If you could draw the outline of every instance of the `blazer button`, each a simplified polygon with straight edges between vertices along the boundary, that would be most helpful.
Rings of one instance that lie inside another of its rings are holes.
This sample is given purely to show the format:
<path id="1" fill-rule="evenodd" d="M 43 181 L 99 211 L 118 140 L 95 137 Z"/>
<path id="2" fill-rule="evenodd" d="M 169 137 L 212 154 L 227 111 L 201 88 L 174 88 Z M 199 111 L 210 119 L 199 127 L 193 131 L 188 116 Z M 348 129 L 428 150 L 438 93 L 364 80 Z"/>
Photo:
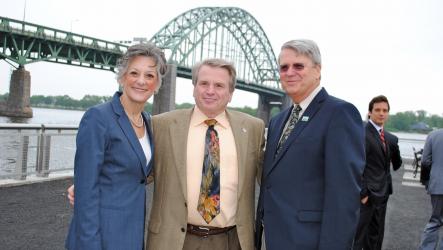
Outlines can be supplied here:
<path id="1" fill-rule="evenodd" d="M 181 231 L 181 232 L 185 232 L 185 230 L 182 226 Z"/>
<path id="2" fill-rule="evenodd" d="M 187 203 L 186 202 L 184 203 L 185 207 L 187 207 Z"/>
<path id="3" fill-rule="evenodd" d="M 140 184 L 145 184 L 145 179 L 141 179 L 140 182 Z"/>

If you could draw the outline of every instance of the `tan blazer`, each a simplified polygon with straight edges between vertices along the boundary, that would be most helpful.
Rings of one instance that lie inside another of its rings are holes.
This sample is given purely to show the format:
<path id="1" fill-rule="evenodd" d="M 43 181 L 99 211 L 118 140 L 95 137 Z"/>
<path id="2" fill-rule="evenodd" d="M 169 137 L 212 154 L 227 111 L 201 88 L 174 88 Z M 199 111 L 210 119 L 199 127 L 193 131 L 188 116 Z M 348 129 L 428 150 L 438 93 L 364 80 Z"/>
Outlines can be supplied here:
<path id="1" fill-rule="evenodd" d="M 185 238 L 187 225 L 187 198 L 186 167 L 187 137 L 192 109 L 178 110 L 154 116 L 152 120 L 155 146 L 154 155 L 154 192 L 150 218 L 148 227 L 147 250 L 182 250 Z M 257 174 L 261 172 L 261 166 L 264 144 L 264 125 L 263 121 L 246 114 L 235 111 L 226 111 L 231 126 L 235 141 L 238 160 L 238 182 L 239 186 L 238 197 L 238 208 L 236 216 L 236 226 L 242 250 L 254 250 L 254 245 L 253 239 L 254 235 L 255 185 Z"/>

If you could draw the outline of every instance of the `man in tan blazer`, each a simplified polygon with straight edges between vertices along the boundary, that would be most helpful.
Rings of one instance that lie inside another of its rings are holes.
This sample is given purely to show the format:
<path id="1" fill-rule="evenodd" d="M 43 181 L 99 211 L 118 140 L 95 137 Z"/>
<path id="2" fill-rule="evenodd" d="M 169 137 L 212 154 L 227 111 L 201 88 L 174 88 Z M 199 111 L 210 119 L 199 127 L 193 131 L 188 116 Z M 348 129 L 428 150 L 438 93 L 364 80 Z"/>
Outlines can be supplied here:
<path id="1" fill-rule="evenodd" d="M 226 109 L 235 88 L 236 73 L 232 64 L 220 59 L 208 59 L 194 67 L 193 73 L 194 96 L 196 104 L 193 109 L 178 110 L 158 115 L 153 117 L 153 132 L 155 145 L 154 156 L 154 195 L 148 228 L 147 249 L 157 250 L 206 249 L 210 250 L 225 249 L 236 249 L 253 250 L 254 227 L 255 182 L 257 174 L 261 172 L 261 162 L 264 144 L 264 122 L 246 114 Z M 208 118 L 218 120 L 215 128 L 218 132 L 220 147 L 220 212 L 208 224 L 197 210 L 202 174 L 205 134 L 208 127 L 204 122 Z"/>

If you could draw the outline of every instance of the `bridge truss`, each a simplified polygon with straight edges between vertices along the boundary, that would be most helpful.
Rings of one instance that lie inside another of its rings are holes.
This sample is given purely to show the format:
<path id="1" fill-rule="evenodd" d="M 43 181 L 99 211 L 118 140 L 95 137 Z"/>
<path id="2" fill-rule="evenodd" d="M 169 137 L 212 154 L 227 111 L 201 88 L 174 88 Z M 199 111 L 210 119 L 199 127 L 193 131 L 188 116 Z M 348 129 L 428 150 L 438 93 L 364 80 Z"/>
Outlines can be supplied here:
<path id="1" fill-rule="evenodd" d="M 256 93 L 279 97 L 283 97 L 283 92 L 280 86 L 277 70 L 277 61 L 267 36 L 255 18 L 243 9 L 231 7 L 203 7 L 189 10 L 173 19 L 151 38 L 152 42 L 164 49 L 170 63 L 177 64 L 178 75 L 190 79 L 192 65 L 206 58 L 214 57 L 227 59 L 235 64 L 238 75 L 238 81 L 237 88 Z"/>
<path id="2" fill-rule="evenodd" d="M 168 23 L 149 40 L 165 50 L 169 63 L 176 64 L 178 76 L 191 79 L 191 69 L 195 63 L 204 59 L 216 57 L 227 59 L 235 64 L 237 71 L 237 88 L 256 93 L 272 99 L 281 99 L 284 95 L 279 82 L 277 61 L 267 36 L 255 18 L 243 9 L 231 7 L 204 7 L 192 9 L 179 15 Z M 120 44 L 69 32 L 4 17 L 0 17 L 0 58 L 19 65 L 23 65 L 40 61 L 45 61 L 106 70 L 114 71 L 118 59 L 128 46 Z"/>
<path id="3" fill-rule="evenodd" d="M 127 48 L 127 46 L 107 41 L 60 30 L 4 17 L 0 17 L 0 59 L 4 59 L 22 66 L 26 64 L 42 61 L 52 62 L 113 71 L 116 64 L 117 60 Z"/>

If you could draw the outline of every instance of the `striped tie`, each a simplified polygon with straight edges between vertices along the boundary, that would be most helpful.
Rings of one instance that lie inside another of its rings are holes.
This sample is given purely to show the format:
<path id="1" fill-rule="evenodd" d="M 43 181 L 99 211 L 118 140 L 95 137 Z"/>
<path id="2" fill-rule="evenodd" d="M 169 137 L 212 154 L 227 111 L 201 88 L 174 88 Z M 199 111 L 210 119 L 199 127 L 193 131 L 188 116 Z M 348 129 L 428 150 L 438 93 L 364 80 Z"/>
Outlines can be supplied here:
<path id="1" fill-rule="evenodd" d="M 384 130 L 382 129 L 380 129 L 380 139 L 383 145 L 383 148 L 385 152 L 386 150 L 386 144 Z"/>

